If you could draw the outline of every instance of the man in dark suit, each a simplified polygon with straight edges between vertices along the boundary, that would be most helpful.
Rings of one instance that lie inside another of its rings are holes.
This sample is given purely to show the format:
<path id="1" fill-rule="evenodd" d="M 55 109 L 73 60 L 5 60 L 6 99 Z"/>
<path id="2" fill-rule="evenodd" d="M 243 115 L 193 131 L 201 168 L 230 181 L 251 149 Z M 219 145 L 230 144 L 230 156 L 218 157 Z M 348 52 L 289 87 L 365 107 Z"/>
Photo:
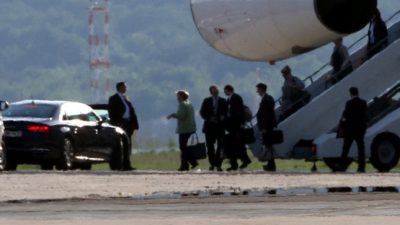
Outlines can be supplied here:
<path id="1" fill-rule="evenodd" d="M 349 91 L 352 99 L 347 101 L 344 112 L 342 117 L 340 126 L 344 129 L 344 137 L 342 157 L 346 159 L 353 141 L 355 140 L 357 144 L 358 150 L 358 172 L 365 172 L 365 152 L 364 137 L 366 130 L 367 125 L 366 122 L 366 117 L 367 105 L 366 101 L 358 97 L 358 89 L 355 87 L 351 87 Z"/>
<path id="2" fill-rule="evenodd" d="M 135 110 L 132 104 L 128 99 L 125 94 L 127 89 L 125 82 L 120 82 L 116 84 L 117 93 L 110 97 L 108 104 L 108 109 L 110 120 L 110 124 L 120 127 L 124 130 L 129 138 L 129 148 L 124 152 L 123 156 L 124 160 L 123 165 L 123 170 L 133 170 L 136 168 L 131 167 L 130 159 L 131 151 L 132 146 L 131 141 L 134 130 L 138 130 L 139 126 Z"/>
<path id="3" fill-rule="evenodd" d="M 267 164 L 262 167 L 266 171 L 276 171 L 276 166 L 273 154 L 273 148 L 271 140 L 272 131 L 277 125 L 275 113 L 275 102 L 272 96 L 267 93 L 267 85 L 263 83 L 256 84 L 257 92 L 262 99 L 260 103 L 258 111 L 256 115 L 257 119 L 257 125 L 262 134 L 263 139 L 263 143 L 270 152 L 271 150 L 271 159 L 269 159 Z"/>
<path id="4" fill-rule="evenodd" d="M 212 85 L 209 89 L 211 96 L 204 99 L 200 111 L 200 115 L 204 120 L 203 131 L 205 135 L 207 148 L 208 152 L 208 157 L 210 165 L 209 171 L 213 171 L 215 168 L 218 171 L 222 171 L 221 165 L 223 160 L 221 155 L 221 151 L 223 146 L 223 140 L 225 132 L 224 127 L 224 121 L 226 116 L 227 110 L 227 104 L 224 98 L 219 97 L 219 91 L 217 85 Z M 217 145 L 217 149 L 215 149 L 215 142 Z"/>
<path id="5" fill-rule="evenodd" d="M 231 167 L 226 170 L 230 171 L 238 169 L 237 159 L 241 159 L 242 165 L 238 168 L 243 169 L 246 168 L 251 161 L 247 154 L 247 150 L 244 142 L 241 136 L 241 130 L 245 122 L 244 107 L 243 101 L 241 96 L 235 93 L 233 86 L 228 84 L 224 88 L 224 92 L 227 97 L 227 114 L 225 122 L 225 126 L 228 133 L 225 138 L 224 145 L 224 150 L 226 150 L 226 156 L 230 159 L 230 163 Z"/>
<path id="6" fill-rule="evenodd" d="M 367 53 L 367 57 L 368 59 L 378 53 L 388 45 L 388 31 L 385 22 L 382 20 L 380 12 L 377 8 L 372 16 L 369 26 L 368 35 Z"/>

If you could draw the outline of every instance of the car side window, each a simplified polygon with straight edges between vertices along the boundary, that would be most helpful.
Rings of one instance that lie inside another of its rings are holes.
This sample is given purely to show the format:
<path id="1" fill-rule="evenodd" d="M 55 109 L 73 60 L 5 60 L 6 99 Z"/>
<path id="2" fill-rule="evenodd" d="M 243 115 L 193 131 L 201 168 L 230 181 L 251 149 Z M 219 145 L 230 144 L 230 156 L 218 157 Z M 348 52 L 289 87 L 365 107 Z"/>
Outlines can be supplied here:
<path id="1" fill-rule="evenodd" d="M 96 117 L 95 113 L 91 112 L 86 115 L 87 117 L 87 121 L 94 122 L 98 122 L 99 120 L 97 116 Z"/>
<path id="2" fill-rule="evenodd" d="M 65 111 L 63 117 L 64 120 L 80 120 L 88 122 L 96 122 L 100 121 L 100 118 L 95 114 L 91 108 L 83 104 L 72 104 L 72 103 L 64 106 Z"/>
<path id="3" fill-rule="evenodd" d="M 77 107 L 75 107 L 71 105 L 66 105 L 65 108 L 65 112 L 63 118 L 64 119 L 66 120 L 70 120 L 81 119 L 80 114 L 81 114 L 79 108 Z"/>
<path id="4" fill-rule="evenodd" d="M 100 119 L 90 107 L 86 105 L 82 104 L 81 104 L 79 108 L 80 108 L 80 114 L 81 120 L 89 122 L 96 122 L 100 121 Z"/>

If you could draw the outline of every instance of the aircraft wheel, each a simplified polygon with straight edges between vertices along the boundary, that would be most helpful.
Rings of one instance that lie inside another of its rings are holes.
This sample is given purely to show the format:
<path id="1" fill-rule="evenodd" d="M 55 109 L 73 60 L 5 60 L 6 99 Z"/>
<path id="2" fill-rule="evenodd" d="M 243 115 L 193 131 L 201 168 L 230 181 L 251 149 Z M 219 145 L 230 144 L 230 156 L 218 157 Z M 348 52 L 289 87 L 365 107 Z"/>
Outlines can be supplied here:
<path id="1" fill-rule="evenodd" d="M 370 160 L 373 166 L 380 172 L 388 172 L 398 164 L 400 156 L 400 141 L 398 137 L 392 134 L 386 133 L 388 134 L 383 134 L 376 137 L 372 144 L 371 149 L 371 156 Z"/>

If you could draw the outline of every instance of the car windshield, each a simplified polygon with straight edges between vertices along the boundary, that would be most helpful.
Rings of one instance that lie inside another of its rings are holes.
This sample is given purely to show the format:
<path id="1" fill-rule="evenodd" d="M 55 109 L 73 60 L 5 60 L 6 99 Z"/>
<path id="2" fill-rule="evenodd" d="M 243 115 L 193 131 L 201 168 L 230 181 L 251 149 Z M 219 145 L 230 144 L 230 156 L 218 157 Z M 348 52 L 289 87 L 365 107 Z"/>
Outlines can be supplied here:
<path id="1" fill-rule="evenodd" d="M 104 122 L 109 122 L 109 118 L 108 111 L 103 109 L 94 109 L 94 110 L 97 114 L 98 115 L 99 115 Z"/>
<path id="2" fill-rule="evenodd" d="M 11 104 L 7 110 L 3 112 L 3 116 L 6 117 L 23 117 L 44 118 L 48 118 L 53 117 L 54 114 L 58 106 L 54 105 L 29 103 L 31 104 L 21 104 L 15 105 Z"/>

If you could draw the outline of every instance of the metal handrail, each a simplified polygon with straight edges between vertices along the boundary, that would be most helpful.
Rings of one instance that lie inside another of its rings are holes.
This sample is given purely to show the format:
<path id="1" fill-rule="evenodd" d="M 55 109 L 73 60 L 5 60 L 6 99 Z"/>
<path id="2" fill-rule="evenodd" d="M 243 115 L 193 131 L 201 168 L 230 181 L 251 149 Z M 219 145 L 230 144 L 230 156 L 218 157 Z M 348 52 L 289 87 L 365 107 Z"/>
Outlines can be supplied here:
<path id="1" fill-rule="evenodd" d="M 312 85 L 314 79 L 313 79 L 315 75 L 319 73 L 321 71 L 327 66 L 331 64 L 329 62 L 325 64 L 319 69 L 309 76 L 304 79 L 303 78 L 303 82 L 305 82 L 309 79 L 311 82 Z M 368 37 L 368 34 L 366 34 L 361 37 L 362 38 L 357 39 L 354 43 L 349 46 L 348 49 L 352 49 L 354 47 L 363 40 Z M 400 14 L 400 10 L 399 10 L 394 13 L 394 14 L 384 21 L 386 23 L 387 23 L 393 19 L 395 17 Z M 380 41 L 383 43 L 384 40 Z M 389 37 L 385 38 L 388 39 L 388 38 Z"/>
<path id="2" fill-rule="evenodd" d="M 314 79 L 316 75 L 328 66 L 330 65 L 330 61 L 322 66 L 317 70 L 310 75 L 303 79 L 302 81 L 305 82 L 308 80 L 310 80 L 311 85 L 312 84 L 314 83 Z M 361 37 L 362 38 L 357 39 L 354 43 L 349 46 L 348 49 L 352 49 L 354 47 L 368 36 L 368 34 L 366 34 Z M 395 17 L 400 14 L 400 10 L 398 10 L 387 19 L 386 18 L 385 23 L 387 23 L 393 19 Z M 283 97 L 279 97 L 275 102 L 281 104 L 282 98 Z M 381 44 L 382 43 L 388 39 L 388 37 L 383 40 L 381 40 Z M 375 45 L 371 50 L 372 50 L 379 45 Z"/>

